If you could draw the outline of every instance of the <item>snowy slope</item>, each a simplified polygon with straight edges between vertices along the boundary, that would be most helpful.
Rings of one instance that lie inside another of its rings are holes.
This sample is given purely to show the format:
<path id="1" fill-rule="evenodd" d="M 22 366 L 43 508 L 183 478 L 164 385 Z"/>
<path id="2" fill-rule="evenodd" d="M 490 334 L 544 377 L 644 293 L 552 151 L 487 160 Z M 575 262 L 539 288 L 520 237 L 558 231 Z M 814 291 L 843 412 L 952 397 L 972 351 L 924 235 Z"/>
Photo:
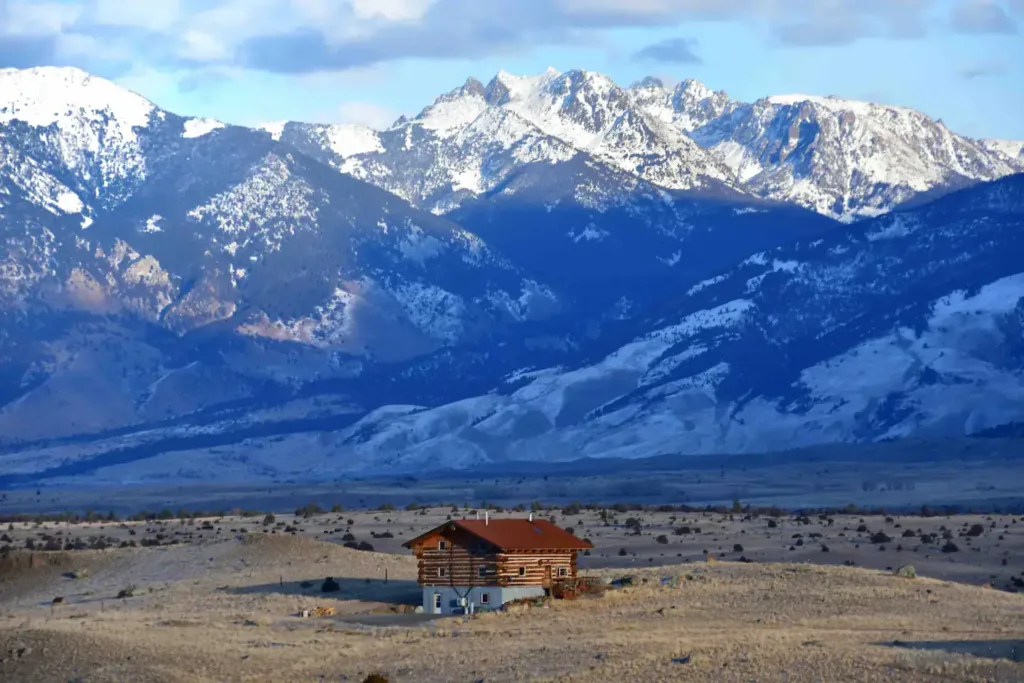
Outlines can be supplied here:
<path id="1" fill-rule="evenodd" d="M 526 369 L 508 378 L 512 391 L 383 420 L 374 416 L 338 447 L 358 462 L 382 462 L 409 470 L 449 457 L 453 462 L 648 456 L 658 454 L 768 451 L 818 443 L 871 440 L 918 435 L 965 435 L 1024 418 L 1024 241 L 1024 175 L 953 195 L 930 206 L 869 221 L 856 230 L 755 255 L 736 268 L 691 289 L 675 319 L 664 317 L 649 331 L 595 363 L 577 368 Z M 436 431 L 441 418 L 455 429 Z M 467 419 L 452 422 L 453 410 Z M 402 449 L 390 448 L 402 436 Z"/>
<path id="2" fill-rule="evenodd" d="M 97 480 L 150 482 L 198 478 L 227 480 L 300 477 L 323 480 L 343 474 L 413 473 L 442 467 L 456 469 L 513 461 L 553 462 L 589 458 L 764 452 L 825 443 L 860 442 L 887 438 L 967 435 L 1024 419 L 1024 341 L 1024 272 L 993 281 L 974 292 L 956 290 L 933 301 L 914 327 L 899 327 L 792 373 L 793 382 L 781 396 L 743 383 L 743 375 L 754 374 L 733 351 L 734 364 L 720 357 L 720 345 L 745 350 L 744 330 L 762 317 L 752 299 L 740 299 L 687 315 L 677 323 L 646 334 L 594 364 L 572 370 L 555 367 L 512 373 L 499 391 L 435 407 L 388 405 L 338 430 L 259 440 L 219 449 L 215 457 L 198 450 L 160 455 L 121 466 L 85 468 Z M 44 456 L 14 458 L 10 464 L 30 472 L 66 463 Z M 1010 342 L 1010 364 L 994 347 Z M 67 457 L 66 449 L 53 449 L 52 456 Z"/>
<path id="3" fill-rule="evenodd" d="M 1024 141 L 999 140 L 995 139 L 985 139 L 980 142 L 989 150 L 1004 155 L 1012 161 L 1019 163 L 1024 163 Z"/>

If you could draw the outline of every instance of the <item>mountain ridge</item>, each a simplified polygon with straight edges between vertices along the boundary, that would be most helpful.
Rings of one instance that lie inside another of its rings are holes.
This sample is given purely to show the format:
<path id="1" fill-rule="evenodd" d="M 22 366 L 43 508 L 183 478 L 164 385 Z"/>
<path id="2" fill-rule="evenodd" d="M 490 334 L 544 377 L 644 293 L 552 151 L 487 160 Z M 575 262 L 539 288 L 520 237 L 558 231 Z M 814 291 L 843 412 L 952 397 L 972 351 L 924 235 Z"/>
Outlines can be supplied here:
<path id="1" fill-rule="evenodd" d="M 251 128 L 173 114 L 82 71 L 0 71 L 0 79 L 39 79 L 0 102 L 0 434 L 4 470 L 21 478 L 108 477 L 136 480 L 242 477 L 327 477 L 378 470 L 411 471 L 436 464 L 456 468 L 518 460 L 756 451 L 811 443 L 869 441 L 897 436 L 983 432 L 1023 421 L 1024 297 L 1020 282 L 1021 174 L 975 182 L 1008 169 L 1015 143 L 969 141 L 908 110 L 880 129 L 891 109 L 787 98 L 740 104 L 691 80 L 668 89 L 651 79 L 623 89 L 603 75 L 581 70 L 469 81 L 385 130 L 293 123 Z M 872 181 L 878 142 L 892 137 L 903 145 L 898 167 L 928 171 L 921 188 Z M 745 164 L 764 167 L 742 183 L 731 169 Z M 45 84 L 66 82 L 71 96 L 55 100 Z M 879 373 L 859 359 L 880 357 L 891 371 Z M 850 207 L 878 216 L 848 224 Z"/>

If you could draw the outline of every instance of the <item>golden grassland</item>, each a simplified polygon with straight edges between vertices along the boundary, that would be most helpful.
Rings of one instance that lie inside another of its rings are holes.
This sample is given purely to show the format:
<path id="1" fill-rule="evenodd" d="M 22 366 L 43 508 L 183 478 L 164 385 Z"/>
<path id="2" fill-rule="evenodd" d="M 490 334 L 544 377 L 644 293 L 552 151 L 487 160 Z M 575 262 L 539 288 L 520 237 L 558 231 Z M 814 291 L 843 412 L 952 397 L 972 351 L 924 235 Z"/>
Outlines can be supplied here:
<path id="1" fill-rule="evenodd" d="M 428 620 L 419 615 L 395 613 L 418 601 L 414 560 L 407 556 L 356 551 L 303 537 L 257 535 L 161 548 L 133 548 L 65 553 L 11 553 L 0 569 L 0 681 L 66 682 L 361 681 L 371 672 L 382 672 L 391 682 L 544 681 L 1024 681 L 1024 595 L 924 578 L 908 579 L 860 568 L 724 562 L 629 570 L 635 584 L 596 597 L 496 613 Z M 321 605 L 336 608 L 336 618 L 302 619 L 295 612 Z M 339 578 L 341 593 L 321 594 L 318 587 L 326 575 Z M 617 578 L 624 569 L 591 572 Z M 115 595 L 131 587 L 133 595 L 119 600 Z"/>

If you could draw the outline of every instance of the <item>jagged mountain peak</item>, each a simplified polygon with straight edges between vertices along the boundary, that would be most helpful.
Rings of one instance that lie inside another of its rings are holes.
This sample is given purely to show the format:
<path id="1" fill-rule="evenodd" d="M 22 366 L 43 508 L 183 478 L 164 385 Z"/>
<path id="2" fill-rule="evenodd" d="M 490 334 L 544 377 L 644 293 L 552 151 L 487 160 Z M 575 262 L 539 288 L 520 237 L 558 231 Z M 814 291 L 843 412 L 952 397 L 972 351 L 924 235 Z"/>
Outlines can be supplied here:
<path id="1" fill-rule="evenodd" d="M 479 80 L 471 76 L 462 85 L 442 95 L 435 99 L 434 104 L 451 101 L 465 97 L 472 97 L 482 99 L 485 97 L 485 87 Z"/>
<path id="2" fill-rule="evenodd" d="M 696 99 L 706 99 L 711 97 L 716 94 L 714 91 L 702 82 L 692 78 L 688 78 L 679 82 L 673 90 L 675 93 L 684 94 Z"/>
<path id="3" fill-rule="evenodd" d="M 653 76 L 645 76 L 644 78 L 634 83 L 630 88 L 632 90 L 636 90 L 649 88 L 656 89 L 665 89 L 665 82 L 660 78 Z"/>

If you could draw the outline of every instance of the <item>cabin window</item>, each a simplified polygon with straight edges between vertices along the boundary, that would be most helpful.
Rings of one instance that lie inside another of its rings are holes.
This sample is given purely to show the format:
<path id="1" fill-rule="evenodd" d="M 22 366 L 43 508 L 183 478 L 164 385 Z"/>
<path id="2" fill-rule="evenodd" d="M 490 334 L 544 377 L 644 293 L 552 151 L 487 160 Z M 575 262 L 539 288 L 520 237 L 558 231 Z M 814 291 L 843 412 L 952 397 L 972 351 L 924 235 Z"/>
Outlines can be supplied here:
<path id="1" fill-rule="evenodd" d="M 435 612 L 440 612 L 442 605 L 442 596 L 438 593 L 433 593 L 434 602 L 434 608 Z"/>
<path id="2" fill-rule="evenodd" d="M 438 543 L 438 549 L 443 551 L 448 549 L 448 545 L 446 540 L 440 540 Z"/>
<path id="3" fill-rule="evenodd" d="M 558 576 L 560 577 L 564 577 L 568 576 L 568 568 L 563 566 L 559 567 L 558 568 Z"/>
<path id="4" fill-rule="evenodd" d="M 480 594 L 480 600 L 481 604 L 485 605 L 490 604 L 490 594 L 485 592 Z"/>
<path id="5" fill-rule="evenodd" d="M 485 566 L 479 566 L 478 569 L 478 576 L 482 578 L 487 576 L 488 572 L 488 568 Z"/>
<path id="6" fill-rule="evenodd" d="M 440 578 L 444 578 L 446 574 L 446 568 L 442 567 L 437 568 L 437 576 Z"/>
<path id="7" fill-rule="evenodd" d="M 526 570 L 527 569 L 523 566 L 518 567 L 518 572 L 519 576 L 525 576 Z"/>

